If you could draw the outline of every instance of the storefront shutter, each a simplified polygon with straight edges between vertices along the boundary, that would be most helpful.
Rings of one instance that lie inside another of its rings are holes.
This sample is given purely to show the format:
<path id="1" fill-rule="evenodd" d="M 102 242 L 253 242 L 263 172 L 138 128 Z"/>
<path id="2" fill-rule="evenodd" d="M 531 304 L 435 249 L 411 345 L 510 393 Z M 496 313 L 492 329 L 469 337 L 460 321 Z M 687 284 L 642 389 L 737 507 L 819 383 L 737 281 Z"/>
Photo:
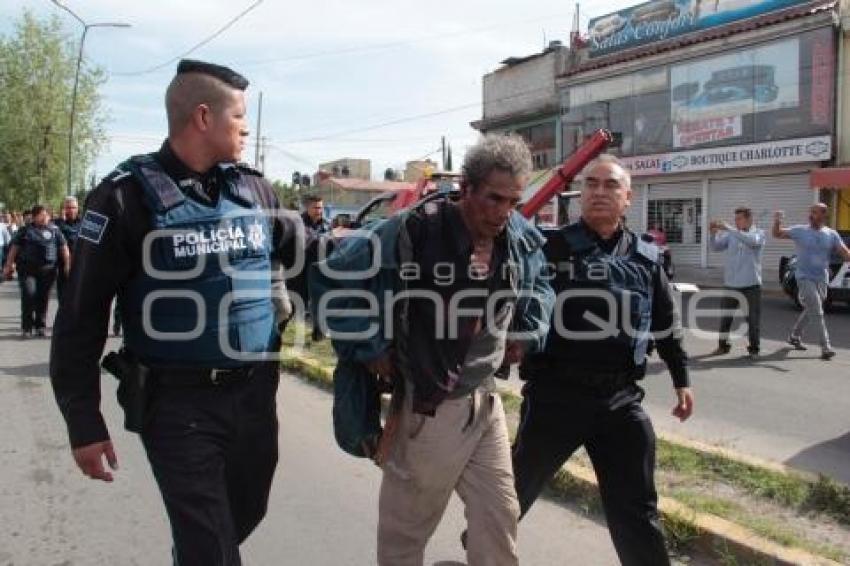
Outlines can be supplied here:
<path id="1" fill-rule="evenodd" d="M 814 195 L 808 184 L 808 176 L 804 174 L 775 176 L 756 176 L 745 179 L 733 179 L 711 180 L 709 188 L 709 218 L 723 220 L 733 224 L 734 216 L 734 209 L 740 206 L 749 206 L 753 211 L 755 223 L 767 233 L 767 242 L 763 257 L 763 269 L 773 277 L 778 269 L 780 257 L 794 253 L 794 246 L 790 241 L 773 238 L 770 233 L 772 227 L 773 215 L 776 210 L 784 210 L 786 215 L 786 225 L 806 223 L 809 208 L 813 202 Z M 722 255 L 709 250 L 708 258 L 710 266 L 722 266 Z"/>

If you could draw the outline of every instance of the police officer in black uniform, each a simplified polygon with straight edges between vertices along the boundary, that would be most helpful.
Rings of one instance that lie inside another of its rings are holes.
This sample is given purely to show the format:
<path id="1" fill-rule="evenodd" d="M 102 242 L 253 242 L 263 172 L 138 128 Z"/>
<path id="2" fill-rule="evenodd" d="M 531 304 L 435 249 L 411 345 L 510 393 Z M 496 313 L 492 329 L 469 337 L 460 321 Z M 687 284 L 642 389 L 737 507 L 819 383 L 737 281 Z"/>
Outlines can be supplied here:
<path id="1" fill-rule="evenodd" d="M 257 172 L 238 163 L 248 134 L 244 93 L 248 80 L 226 67 L 184 59 L 166 93 L 169 136 L 157 153 L 130 158 L 109 175 L 87 199 L 64 303 L 60 306 L 52 345 L 50 374 L 57 401 L 66 421 L 75 461 L 86 476 L 109 482 L 118 462 L 100 409 L 99 360 L 106 339 L 110 304 L 115 294 L 123 312 L 124 346 L 120 354 L 107 356 L 103 366 L 120 376 L 119 399 L 125 410 L 125 426 L 139 432 L 171 520 L 174 562 L 181 566 L 240 565 L 239 545 L 263 519 L 278 455 L 276 401 L 280 328 L 291 312 L 285 291 L 280 257 L 299 219 L 287 219 L 270 184 Z"/>
<path id="2" fill-rule="evenodd" d="M 23 339 L 34 333 L 42 338 L 46 333 L 46 317 L 50 291 L 56 278 L 58 266 L 63 265 L 62 269 L 67 270 L 69 254 L 65 238 L 56 226 L 50 223 L 50 216 L 44 205 L 35 205 L 32 209 L 32 221 L 24 227 L 16 232 L 11 243 L 4 270 L 5 279 L 11 279 L 13 273 L 16 269 L 21 293 L 21 330 Z"/>
<path id="3" fill-rule="evenodd" d="M 72 257 L 80 226 L 79 204 L 77 198 L 73 196 L 66 196 L 63 203 L 62 217 L 56 220 L 55 224 L 59 229 L 64 237 L 70 253 Z M 70 266 L 62 264 L 58 270 L 56 282 L 57 286 L 57 297 L 61 303 L 64 289 L 67 282 L 67 274 Z"/>
<path id="4" fill-rule="evenodd" d="M 520 370 L 525 380 L 520 424 L 513 452 L 516 487 L 523 515 L 530 508 L 544 486 L 577 448 L 584 445 L 595 469 L 609 530 L 622 564 L 652 566 L 669 564 L 657 510 L 657 496 L 654 483 L 655 435 L 650 421 L 640 404 L 645 392 L 635 383 L 645 375 L 647 348 L 651 333 L 655 335 L 658 352 L 671 373 L 678 400 L 672 414 L 684 421 L 692 413 L 693 401 L 681 338 L 681 322 L 667 278 L 662 268 L 658 248 L 623 227 L 620 220 L 631 201 L 630 174 L 614 156 L 602 156 L 586 167 L 581 198 L 581 220 L 549 234 L 545 250 L 553 274 L 552 284 L 558 296 L 545 350 L 527 357 Z"/>

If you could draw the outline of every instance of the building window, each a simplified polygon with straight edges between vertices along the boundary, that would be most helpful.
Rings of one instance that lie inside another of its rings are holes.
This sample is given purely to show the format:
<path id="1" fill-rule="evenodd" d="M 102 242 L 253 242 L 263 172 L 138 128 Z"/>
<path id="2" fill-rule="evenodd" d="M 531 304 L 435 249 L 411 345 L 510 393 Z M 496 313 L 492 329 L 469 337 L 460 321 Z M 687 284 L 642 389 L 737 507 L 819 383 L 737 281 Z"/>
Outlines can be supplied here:
<path id="1" fill-rule="evenodd" d="M 732 48 L 721 53 L 571 86 L 561 92 L 562 135 L 564 156 L 569 155 L 598 128 L 607 128 L 614 133 L 618 144 L 609 151 L 622 156 L 647 155 L 699 148 L 734 145 L 828 134 L 834 129 L 835 42 L 831 28 L 822 28 L 752 46 Z"/>
<path id="2" fill-rule="evenodd" d="M 648 230 L 662 230 L 666 235 L 668 244 L 700 244 L 702 240 L 702 198 L 692 199 L 650 199 L 648 205 Z"/>
<path id="3" fill-rule="evenodd" d="M 521 136 L 528 144 L 532 155 L 534 169 L 539 170 L 546 169 L 553 166 L 556 158 L 555 151 L 556 146 L 555 135 L 555 122 L 548 122 L 546 123 L 514 129 L 514 133 Z"/>

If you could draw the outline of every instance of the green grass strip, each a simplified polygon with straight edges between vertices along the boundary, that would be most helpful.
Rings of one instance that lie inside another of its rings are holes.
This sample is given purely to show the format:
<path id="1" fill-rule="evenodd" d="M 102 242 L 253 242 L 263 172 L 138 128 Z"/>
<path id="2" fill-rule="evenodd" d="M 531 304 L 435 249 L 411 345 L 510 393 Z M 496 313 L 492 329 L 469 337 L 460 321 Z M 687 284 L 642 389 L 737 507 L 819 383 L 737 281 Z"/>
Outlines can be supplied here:
<path id="1" fill-rule="evenodd" d="M 850 525 L 850 488 L 823 475 L 814 480 L 801 475 L 764 468 L 750 463 L 739 461 L 725 455 L 706 452 L 658 438 L 657 449 L 657 465 L 659 470 L 677 473 L 687 477 L 730 485 L 750 495 L 780 504 L 801 513 L 818 513 L 828 516 L 845 525 Z M 284 335 L 283 367 L 303 374 L 307 379 L 328 388 L 332 386 L 332 370 L 336 363 L 336 357 L 329 340 L 311 342 L 309 328 L 302 323 L 291 323 Z M 510 415 L 517 415 L 523 398 L 510 391 L 500 391 L 506 412 Z M 303 364 L 290 348 L 295 344 L 298 332 L 304 337 L 303 348 L 298 354 L 315 362 L 310 364 Z"/>

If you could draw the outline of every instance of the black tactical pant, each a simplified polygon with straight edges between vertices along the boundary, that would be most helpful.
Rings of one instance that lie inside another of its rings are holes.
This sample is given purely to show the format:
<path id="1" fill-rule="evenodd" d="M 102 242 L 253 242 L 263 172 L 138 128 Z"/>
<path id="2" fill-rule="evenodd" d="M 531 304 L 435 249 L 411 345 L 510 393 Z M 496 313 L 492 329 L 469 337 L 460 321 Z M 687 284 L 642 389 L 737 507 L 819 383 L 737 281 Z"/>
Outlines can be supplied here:
<path id="1" fill-rule="evenodd" d="M 66 286 L 69 277 L 65 274 L 64 267 L 60 266 L 57 272 L 56 279 L 57 300 L 61 303 L 65 286 Z"/>
<path id="2" fill-rule="evenodd" d="M 596 472 L 608 528 L 621 563 L 628 566 L 656 566 L 670 564 L 660 526 L 654 482 L 655 454 L 655 434 L 649 418 L 640 405 L 643 393 L 636 385 L 633 392 L 621 392 L 616 396 L 598 396 L 576 390 L 553 392 L 535 391 L 534 384 L 528 384 L 524 391 L 520 425 L 513 450 L 513 462 L 517 493 L 523 515 L 527 512 L 546 484 L 576 449 L 584 445 Z"/>
<path id="3" fill-rule="evenodd" d="M 759 353 L 760 347 L 761 298 L 762 292 L 761 285 L 743 288 L 725 288 L 731 292 L 740 293 L 747 304 L 742 304 L 737 295 L 731 296 L 724 296 L 721 300 L 721 308 L 725 310 L 734 310 L 739 309 L 746 310 L 746 322 L 748 327 L 749 353 Z M 729 335 L 733 320 L 732 315 L 725 315 L 721 317 L 719 333 L 719 345 L 724 348 L 729 346 Z"/>
<path id="4" fill-rule="evenodd" d="M 264 517 L 278 456 L 278 426 L 275 397 L 279 380 L 277 363 L 264 363 L 248 378 L 241 382 L 223 385 L 183 386 L 157 386 L 151 404 L 142 440 L 163 498 L 172 529 L 174 564 L 181 566 L 235 566 L 241 564 L 238 545 L 245 540 Z"/>
<path id="5" fill-rule="evenodd" d="M 56 276 L 56 267 L 46 267 L 42 268 L 18 268 L 18 280 L 21 293 L 21 329 L 26 332 L 38 331 L 46 329 L 46 318 L 50 291 Z"/>

